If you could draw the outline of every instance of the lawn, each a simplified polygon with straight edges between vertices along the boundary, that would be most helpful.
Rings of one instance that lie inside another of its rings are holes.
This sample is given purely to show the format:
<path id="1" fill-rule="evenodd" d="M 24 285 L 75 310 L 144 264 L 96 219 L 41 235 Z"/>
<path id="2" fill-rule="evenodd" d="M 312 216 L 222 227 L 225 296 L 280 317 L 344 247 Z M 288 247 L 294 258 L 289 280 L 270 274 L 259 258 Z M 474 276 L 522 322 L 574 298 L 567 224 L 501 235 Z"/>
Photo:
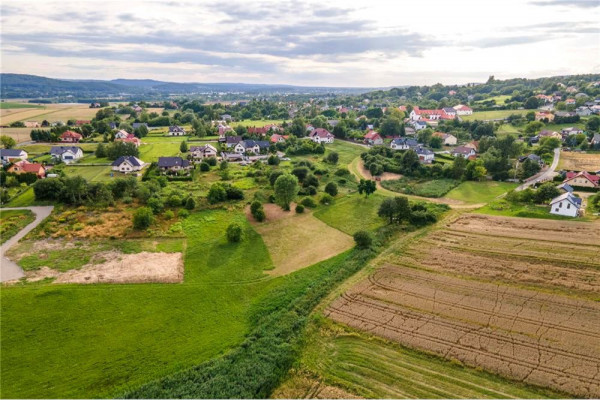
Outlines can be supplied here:
<path id="1" fill-rule="evenodd" d="M 30 223 L 34 221 L 35 217 L 33 213 L 29 210 L 0 210 L 0 243 L 3 243 L 19 232 L 19 231 Z"/>
<path id="2" fill-rule="evenodd" d="M 382 181 L 381 184 L 384 188 L 403 194 L 407 194 L 425 197 L 439 198 L 443 196 L 458 185 L 461 182 L 451 179 L 438 179 L 419 181 L 403 177 L 399 179 Z"/>
<path id="3" fill-rule="evenodd" d="M 367 148 L 341 140 L 335 140 L 334 143 L 328 144 L 325 145 L 326 151 L 325 157 L 329 152 L 334 151 L 339 154 L 339 159 L 338 164 L 341 166 L 346 166 L 352 162 L 356 158 L 360 156 L 363 152 L 367 152 L 369 150 Z"/>
<path id="4" fill-rule="evenodd" d="M 510 124 L 506 123 L 503 123 L 498 129 L 496 133 L 496 136 L 501 137 L 508 135 L 518 136 L 522 133 L 519 127 L 516 127 Z"/>
<path id="5" fill-rule="evenodd" d="M 103 182 L 108 181 L 112 179 L 111 174 L 111 166 L 103 166 L 69 165 L 62 168 L 67 176 L 80 176 L 88 181 L 97 182 Z"/>
<path id="6" fill-rule="evenodd" d="M 474 211 L 474 212 L 483 214 L 514 217 L 550 219 L 563 220 L 574 220 L 574 218 L 556 215 L 549 213 L 549 206 L 528 204 L 512 203 L 502 199 L 498 199 L 493 201 L 485 206 Z M 577 220 L 582 220 L 582 218 L 578 218 Z"/>
<path id="7" fill-rule="evenodd" d="M 274 398 L 291 398 L 304 397 L 307 392 L 315 395 L 314 391 L 332 385 L 353 394 L 366 398 L 560 398 L 565 396 L 546 389 L 529 386 L 518 382 L 513 382 L 491 374 L 431 355 L 406 348 L 399 345 L 343 326 L 318 316 L 309 325 L 307 338 L 299 368 L 274 394 Z M 334 388 L 332 392 L 324 392 L 323 396 L 337 392 Z"/>
<path id="8" fill-rule="evenodd" d="M 329 206 L 321 206 L 314 212 L 314 216 L 321 220 L 330 226 L 350 235 L 352 235 L 359 230 L 374 230 L 384 225 L 386 222 L 377 215 L 379 205 L 386 197 L 376 192 L 367 198 L 363 195 L 356 194 L 348 195 L 339 199 L 336 199 L 335 203 Z"/>
<path id="9" fill-rule="evenodd" d="M 230 123 L 229 125 L 234 128 L 240 125 L 248 127 L 262 127 L 266 125 L 274 124 L 281 125 L 285 120 L 277 119 L 279 120 L 253 120 L 247 119 L 245 120 L 235 121 Z M 292 120 L 287 120 L 289 124 Z"/>
<path id="10" fill-rule="evenodd" d="M 9 109 L 28 108 L 43 108 L 42 106 L 33 104 L 16 102 L 6 102 L 2 101 L 4 102 L 0 102 L 0 109 Z"/>
<path id="11" fill-rule="evenodd" d="M 444 198 L 449 199 L 462 201 L 466 203 L 476 204 L 481 203 L 486 203 L 506 192 L 510 191 L 518 186 L 517 184 L 513 183 L 490 181 L 481 182 L 465 181 L 445 195 Z"/>
<path id="12" fill-rule="evenodd" d="M 181 140 L 175 142 L 164 143 L 146 144 L 142 144 L 139 148 L 139 158 L 145 162 L 157 162 L 159 157 L 178 156 L 180 153 L 179 149 L 180 147 Z"/>
<path id="13" fill-rule="evenodd" d="M 1 396 L 5 398 L 83 398 L 114 397 L 128 388 L 136 387 L 148 381 L 219 356 L 242 341 L 248 329 L 249 306 L 268 288 L 278 287 L 282 280 L 264 280 L 263 270 L 272 266 L 265 244 L 240 212 L 217 210 L 192 214 L 183 224 L 188 239 L 184 257 L 186 270 L 184 284 L 63 285 L 32 284 L 2 288 L 1 294 L 1 320 L 3 328 L 1 342 L 2 379 Z M 239 245 L 227 243 L 224 237 L 225 228 L 233 219 L 243 224 L 246 240 Z"/>
<path id="14" fill-rule="evenodd" d="M 30 187 L 25 191 L 17 197 L 12 199 L 9 203 L 6 204 L 6 207 L 26 207 L 30 206 L 35 205 L 35 200 L 34 195 L 33 188 Z"/>
<path id="15" fill-rule="evenodd" d="M 491 111 L 485 111 L 475 112 L 471 115 L 464 115 L 459 117 L 465 121 L 482 120 L 489 120 L 504 119 L 513 114 L 525 116 L 524 115 L 531 110 L 495 110 Z"/>

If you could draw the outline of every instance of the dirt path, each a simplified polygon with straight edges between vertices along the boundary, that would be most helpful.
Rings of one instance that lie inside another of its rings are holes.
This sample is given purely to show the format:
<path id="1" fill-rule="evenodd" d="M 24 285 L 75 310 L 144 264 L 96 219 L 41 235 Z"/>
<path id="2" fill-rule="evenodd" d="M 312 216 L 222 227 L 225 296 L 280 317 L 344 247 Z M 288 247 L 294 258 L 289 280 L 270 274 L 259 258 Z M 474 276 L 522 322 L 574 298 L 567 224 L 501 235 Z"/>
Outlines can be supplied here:
<path id="1" fill-rule="evenodd" d="M 41 223 L 46 218 L 50 215 L 54 207 L 52 206 L 48 206 L 44 207 L 27 207 L 5 208 L 0 209 L 0 212 L 4 210 L 17 210 L 26 209 L 31 211 L 36 215 L 36 219 L 31 223 L 25 227 L 15 235 L 0 246 L 0 282 L 18 279 L 25 275 L 23 270 L 14 262 L 5 257 L 5 252 L 27 234 Z"/>

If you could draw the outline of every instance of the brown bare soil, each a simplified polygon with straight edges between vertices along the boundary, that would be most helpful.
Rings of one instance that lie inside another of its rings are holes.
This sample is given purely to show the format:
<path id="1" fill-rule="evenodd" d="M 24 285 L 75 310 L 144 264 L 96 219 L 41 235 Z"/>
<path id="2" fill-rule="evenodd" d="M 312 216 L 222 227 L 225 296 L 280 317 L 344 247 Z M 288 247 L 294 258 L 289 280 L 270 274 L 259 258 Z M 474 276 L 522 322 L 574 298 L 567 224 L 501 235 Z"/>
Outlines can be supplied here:
<path id="1" fill-rule="evenodd" d="M 563 151 L 560 155 L 560 159 L 558 168 L 560 169 L 581 171 L 582 170 L 592 171 L 596 171 L 600 170 L 600 154 L 594 154 L 574 152 L 569 152 Z"/>
<path id="2" fill-rule="evenodd" d="M 183 258 L 181 253 L 160 253 L 143 252 L 135 254 L 125 254 L 113 251 L 99 253 L 95 255 L 109 261 L 97 264 L 90 263 L 77 270 L 70 270 L 62 273 L 47 267 L 32 271 L 27 271 L 26 275 L 27 281 L 36 281 L 48 278 L 56 278 L 53 283 L 72 283 L 85 284 L 108 283 L 147 283 L 151 282 L 172 283 L 178 283 L 183 281 Z"/>
<path id="3" fill-rule="evenodd" d="M 296 204 L 292 204 L 291 211 L 287 212 L 274 204 L 264 204 L 266 218 L 265 222 L 257 222 L 251 215 L 248 206 L 246 210 L 246 215 L 256 230 L 262 237 L 268 249 L 275 268 L 266 273 L 275 276 L 284 275 L 314 264 L 334 256 L 352 247 L 354 242 L 351 236 L 331 227 L 313 216 L 308 209 L 302 214 L 297 214 L 294 210 Z"/>
<path id="4" fill-rule="evenodd" d="M 337 321 L 421 349 L 529 383 L 550 387 L 580 396 L 600 396 L 600 349 L 597 345 L 600 339 L 600 305 L 595 302 L 541 293 L 535 291 L 465 280 L 407 268 L 384 267 L 354 287 L 331 304 L 325 314 Z"/>
<path id="5" fill-rule="evenodd" d="M 361 159 L 358 164 L 358 168 L 360 173 L 364 178 L 369 179 L 374 179 L 369 170 L 365 167 L 364 163 Z M 402 178 L 403 175 L 389 172 L 385 172 L 378 176 L 379 177 L 381 181 L 389 180 L 393 180 Z"/>
<path id="6" fill-rule="evenodd" d="M 382 267 L 350 289 L 331 304 L 325 314 L 334 320 L 399 342 L 410 347 L 428 351 L 515 379 L 584 397 L 600 397 L 600 302 L 596 301 L 600 292 L 600 224 L 555 220 L 525 219 L 468 214 L 463 214 L 440 230 L 434 230 L 396 254 L 387 255 Z"/>

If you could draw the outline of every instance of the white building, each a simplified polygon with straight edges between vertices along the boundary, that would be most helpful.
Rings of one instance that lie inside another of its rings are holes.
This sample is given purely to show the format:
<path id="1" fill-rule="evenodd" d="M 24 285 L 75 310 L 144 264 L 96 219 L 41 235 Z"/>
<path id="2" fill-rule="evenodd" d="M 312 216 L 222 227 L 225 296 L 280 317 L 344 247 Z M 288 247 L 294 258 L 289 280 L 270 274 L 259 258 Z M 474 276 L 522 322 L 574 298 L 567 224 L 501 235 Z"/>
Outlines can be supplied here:
<path id="1" fill-rule="evenodd" d="M 142 170 L 146 163 L 136 157 L 132 156 L 121 156 L 111 164 L 112 170 L 124 173 L 136 172 Z"/>
<path id="2" fill-rule="evenodd" d="M 83 152 L 80 147 L 74 146 L 53 146 L 50 151 L 51 156 L 56 159 L 58 159 L 66 163 L 74 162 L 83 157 Z"/>
<path id="3" fill-rule="evenodd" d="M 564 216 L 575 217 L 577 216 L 580 209 L 582 200 L 571 193 L 567 192 L 553 199 L 550 203 L 550 213 L 552 214 Z"/>

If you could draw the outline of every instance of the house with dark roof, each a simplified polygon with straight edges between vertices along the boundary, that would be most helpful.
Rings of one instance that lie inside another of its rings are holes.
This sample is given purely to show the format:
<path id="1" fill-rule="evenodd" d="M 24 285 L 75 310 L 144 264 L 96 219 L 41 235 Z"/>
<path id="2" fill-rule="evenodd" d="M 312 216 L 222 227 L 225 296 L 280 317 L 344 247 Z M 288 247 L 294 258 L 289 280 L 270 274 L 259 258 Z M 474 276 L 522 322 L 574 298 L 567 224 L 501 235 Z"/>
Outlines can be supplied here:
<path id="1" fill-rule="evenodd" d="M 157 165 L 161 171 L 165 172 L 169 172 L 176 173 L 174 172 L 189 170 L 192 166 L 189 161 L 180 157 L 159 157 Z"/>
<path id="2" fill-rule="evenodd" d="M 226 147 L 234 147 L 242 140 L 241 136 L 226 136 L 224 139 L 224 140 Z"/>
<path id="3" fill-rule="evenodd" d="M 127 173 L 136 172 L 142 170 L 146 164 L 138 158 L 134 156 L 121 156 L 114 161 L 111 165 L 113 171 L 119 171 L 117 172 Z"/>
<path id="4" fill-rule="evenodd" d="M 132 127 L 134 130 L 142 126 L 146 126 L 144 127 L 148 128 L 148 124 L 146 123 L 134 123 L 133 122 Z"/>
<path id="5" fill-rule="evenodd" d="M 578 216 L 582 203 L 582 199 L 574 195 L 570 192 L 566 192 L 556 197 L 550 201 L 550 213 L 556 215 L 574 217 Z"/>
<path id="6" fill-rule="evenodd" d="M 390 148 L 394 150 L 408 150 L 408 149 L 417 147 L 419 144 L 416 139 L 408 138 L 398 138 L 393 140 L 390 144 Z"/>
<path id="7" fill-rule="evenodd" d="M 435 156 L 434 152 L 422 146 L 418 146 L 413 149 L 417 154 L 419 158 L 419 160 L 423 163 L 429 164 L 433 162 Z"/>
<path id="8" fill-rule="evenodd" d="M 455 148 L 454 148 L 451 153 L 454 157 L 459 157 L 459 156 L 464 158 L 467 159 L 476 155 L 476 151 L 473 148 L 464 146 L 459 146 Z"/>
<path id="9" fill-rule="evenodd" d="M 0 159 L 3 166 L 11 162 L 14 162 L 22 160 L 26 160 L 29 154 L 23 150 L 19 149 L 0 149 Z"/>
<path id="10" fill-rule="evenodd" d="M 563 183 L 557 186 L 557 188 L 561 191 L 566 192 L 570 192 L 571 194 L 574 190 L 571 186 L 566 183 Z"/>
<path id="11" fill-rule="evenodd" d="M 269 141 L 261 141 L 247 140 L 243 140 L 238 143 L 234 148 L 234 152 L 240 154 L 244 154 L 248 152 L 251 152 L 255 154 L 259 154 L 262 151 L 268 150 L 270 145 Z"/>
<path id="12" fill-rule="evenodd" d="M 533 162 L 537 163 L 541 166 L 545 165 L 541 157 L 535 154 L 530 154 L 526 156 L 519 157 L 519 162 L 523 162 L 528 159 Z"/>
<path id="13" fill-rule="evenodd" d="M 186 134 L 186 132 L 184 128 L 180 126 L 174 125 L 169 127 L 168 135 L 173 136 L 185 136 Z"/>
<path id="14" fill-rule="evenodd" d="M 233 162 L 240 162 L 244 161 L 245 157 L 243 154 L 236 153 L 222 152 L 221 151 L 221 156 L 224 161 Z"/>
<path id="15" fill-rule="evenodd" d="M 83 152 L 81 148 L 76 146 L 53 146 L 50 151 L 50 155 L 55 159 L 62 161 L 66 163 L 70 163 L 74 162 L 83 157 Z"/>

